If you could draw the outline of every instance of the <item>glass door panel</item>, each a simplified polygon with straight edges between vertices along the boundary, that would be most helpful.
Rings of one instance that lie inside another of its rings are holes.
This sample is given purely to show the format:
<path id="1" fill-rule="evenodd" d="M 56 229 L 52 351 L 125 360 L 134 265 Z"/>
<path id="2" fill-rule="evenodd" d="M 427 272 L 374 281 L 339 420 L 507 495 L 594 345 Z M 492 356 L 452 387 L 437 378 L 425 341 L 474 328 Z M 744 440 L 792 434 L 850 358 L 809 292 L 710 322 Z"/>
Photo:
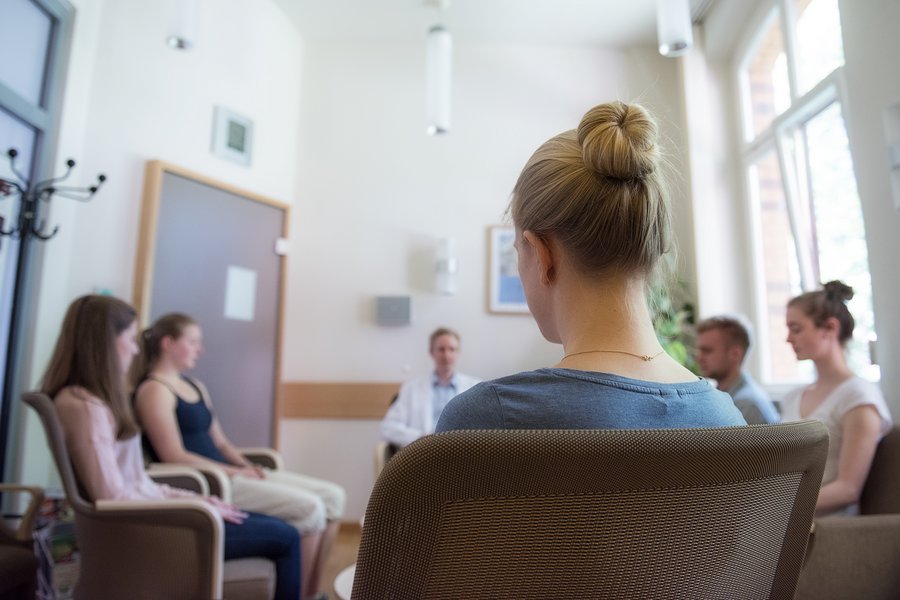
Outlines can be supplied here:
<path id="1" fill-rule="evenodd" d="M 0 81 L 22 97 L 29 103 L 36 106 L 43 106 L 43 89 L 46 76 L 47 59 L 54 20 L 32 0 L 1 0 L 0 5 L 0 24 L 3 24 L 0 39 L 0 57 L 4 57 L 0 62 Z"/>

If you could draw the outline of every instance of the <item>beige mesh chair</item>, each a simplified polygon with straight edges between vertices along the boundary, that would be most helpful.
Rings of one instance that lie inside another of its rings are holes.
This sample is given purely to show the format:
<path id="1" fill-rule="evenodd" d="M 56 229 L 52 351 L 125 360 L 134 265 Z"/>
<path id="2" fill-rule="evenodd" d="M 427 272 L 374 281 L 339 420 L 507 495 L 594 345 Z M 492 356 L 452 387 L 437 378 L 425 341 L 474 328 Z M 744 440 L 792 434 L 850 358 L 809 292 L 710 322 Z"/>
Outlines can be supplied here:
<path id="1" fill-rule="evenodd" d="M 892 600 L 900 596 L 900 426 L 896 426 L 880 442 L 861 496 L 860 515 L 827 517 L 816 519 L 806 563 L 801 573 L 796 594 L 797 600 L 837 600 L 849 598 L 864 598 L 868 600 Z"/>
<path id="2" fill-rule="evenodd" d="M 821 422 L 807 421 L 785 425 L 683 430 L 457 431 L 425 437 L 402 450 L 389 462 L 376 483 L 367 508 L 352 595 L 357 600 L 432 598 L 705 598 L 792 598 L 801 567 L 828 445 L 828 434 Z"/>
<path id="3" fill-rule="evenodd" d="M 27 393 L 22 397 L 40 416 L 68 500 L 74 509 L 76 532 L 80 554 L 80 575 L 76 589 L 76 599 L 126 599 L 157 598 L 194 600 L 199 599 L 250 599 L 271 598 L 274 591 L 274 566 L 270 560 L 257 558 L 223 561 L 223 527 L 221 517 L 202 501 L 193 499 L 157 501 L 88 501 L 78 485 L 66 448 L 62 429 L 51 398 L 42 393 Z M 178 475 L 183 483 L 190 483 L 191 475 Z"/>

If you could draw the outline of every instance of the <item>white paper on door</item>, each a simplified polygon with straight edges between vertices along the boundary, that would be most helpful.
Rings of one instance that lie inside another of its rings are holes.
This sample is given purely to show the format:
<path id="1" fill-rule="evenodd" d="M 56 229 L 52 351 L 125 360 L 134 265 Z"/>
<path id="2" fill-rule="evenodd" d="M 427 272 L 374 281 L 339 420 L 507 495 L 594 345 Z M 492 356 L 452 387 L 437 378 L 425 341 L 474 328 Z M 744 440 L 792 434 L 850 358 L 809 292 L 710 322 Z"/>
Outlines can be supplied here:
<path id="1" fill-rule="evenodd" d="M 227 269 L 224 314 L 225 318 L 244 321 L 253 321 L 255 313 L 255 302 L 257 282 L 257 273 L 253 270 L 237 266 L 229 265 Z"/>

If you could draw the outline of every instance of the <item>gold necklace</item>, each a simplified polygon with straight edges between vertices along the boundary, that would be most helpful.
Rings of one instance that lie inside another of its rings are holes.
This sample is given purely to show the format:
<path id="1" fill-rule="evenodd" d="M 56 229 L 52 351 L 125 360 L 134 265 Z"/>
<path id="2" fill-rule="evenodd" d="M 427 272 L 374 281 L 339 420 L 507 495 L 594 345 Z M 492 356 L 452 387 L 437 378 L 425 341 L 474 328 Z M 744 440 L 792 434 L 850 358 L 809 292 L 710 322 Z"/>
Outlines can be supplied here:
<path id="1" fill-rule="evenodd" d="M 588 350 L 586 351 L 575 352 L 564 355 L 563 360 L 570 357 L 584 354 L 595 353 L 612 353 L 623 354 L 638 358 L 646 362 L 649 362 L 663 354 L 666 351 L 662 350 L 653 355 L 639 354 L 626 351 L 616 350 Z"/>

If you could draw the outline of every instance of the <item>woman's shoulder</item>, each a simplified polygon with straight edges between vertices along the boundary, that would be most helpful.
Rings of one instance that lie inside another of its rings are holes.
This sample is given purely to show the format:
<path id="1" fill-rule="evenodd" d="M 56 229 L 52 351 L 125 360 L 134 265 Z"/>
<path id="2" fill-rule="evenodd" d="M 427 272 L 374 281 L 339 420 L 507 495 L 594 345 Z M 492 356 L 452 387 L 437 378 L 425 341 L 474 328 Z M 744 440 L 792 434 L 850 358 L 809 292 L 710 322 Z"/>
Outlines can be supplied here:
<path id="1" fill-rule="evenodd" d="M 499 390 L 513 389 L 525 386 L 533 387 L 549 383 L 558 384 L 562 378 L 548 369 L 537 369 L 539 370 L 526 371 L 513 374 L 494 379 L 477 382 L 467 391 L 459 395 L 473 398 L 482 397 L 486 395 L 495 395 Z"/>
<path id="2" fill-rule="evenodd" d="M 71 424 L 73 420 L 94 422 L 109 423 L 113 418 L 112 413 L 107 403 L 87 390 L 79 386 L 68 386 L 59 391 L 53 399 L 56 410 L 62 420 L 64 425 Z"/>
<path id="3" fill-rule="evenodd" d="M 832 392 L 835 408 L 841 412 L 845 412 L 858 406 L 873 405 L 884 418 L 890 418 L 887 405 L 879 386 L 872 382 L 857 376 L 852 376 Z"/>
<path id="4" fill-rule="evenodd" d="M 87 411 L 100 410 L 108 410 L 108 405 L 98 397 L 81 386 L 67 386 L 60 390 L 53 398 L 54 403 L 58 410 L 62 407 L 65 408 L 73 408 Z"/>
<path id="5" fill-rule="evenodd" d="M 135 406 L 139 409 L 149 407 L 162 407 L 174 406 L 177 401 L 177 397 L 174 391 L 168 384 L 161 380 L 153 377 L 148 377 L 136 385 L 133 395 Z"/>
<path id="6" fill-rule="evenodd" d="M 844 388 L 849 392 L 866 395 L 868 397 L 874 397 L 883 398 L 881 391 L 879 386 L 873 382 L 856 375 L 854 375 L 846 381 L 842 387 Z"/>
<path id="7" fill-rule="evenodd" d="M 835 406 L 868 404 L 884 404 L 884 399 L 879 387 L 874 383 L 854 375 L 837 386 L 830 394 L 830 399 Z"/>
<path id="8" fill-rule="evenodd" d="M 450 429 L 479 428 L 504 428 L 503 412 L 500 406 L 500 396 L 518 395 L 516 393 L 540 394 L 539 390 L 542 383 L 546 383 L 549 379 L 539 370 L 519 373 L 477 383 L 465 391 L 455 396 L 445 408 L 437 425 L 437 431 L 444 431 Z"/>

